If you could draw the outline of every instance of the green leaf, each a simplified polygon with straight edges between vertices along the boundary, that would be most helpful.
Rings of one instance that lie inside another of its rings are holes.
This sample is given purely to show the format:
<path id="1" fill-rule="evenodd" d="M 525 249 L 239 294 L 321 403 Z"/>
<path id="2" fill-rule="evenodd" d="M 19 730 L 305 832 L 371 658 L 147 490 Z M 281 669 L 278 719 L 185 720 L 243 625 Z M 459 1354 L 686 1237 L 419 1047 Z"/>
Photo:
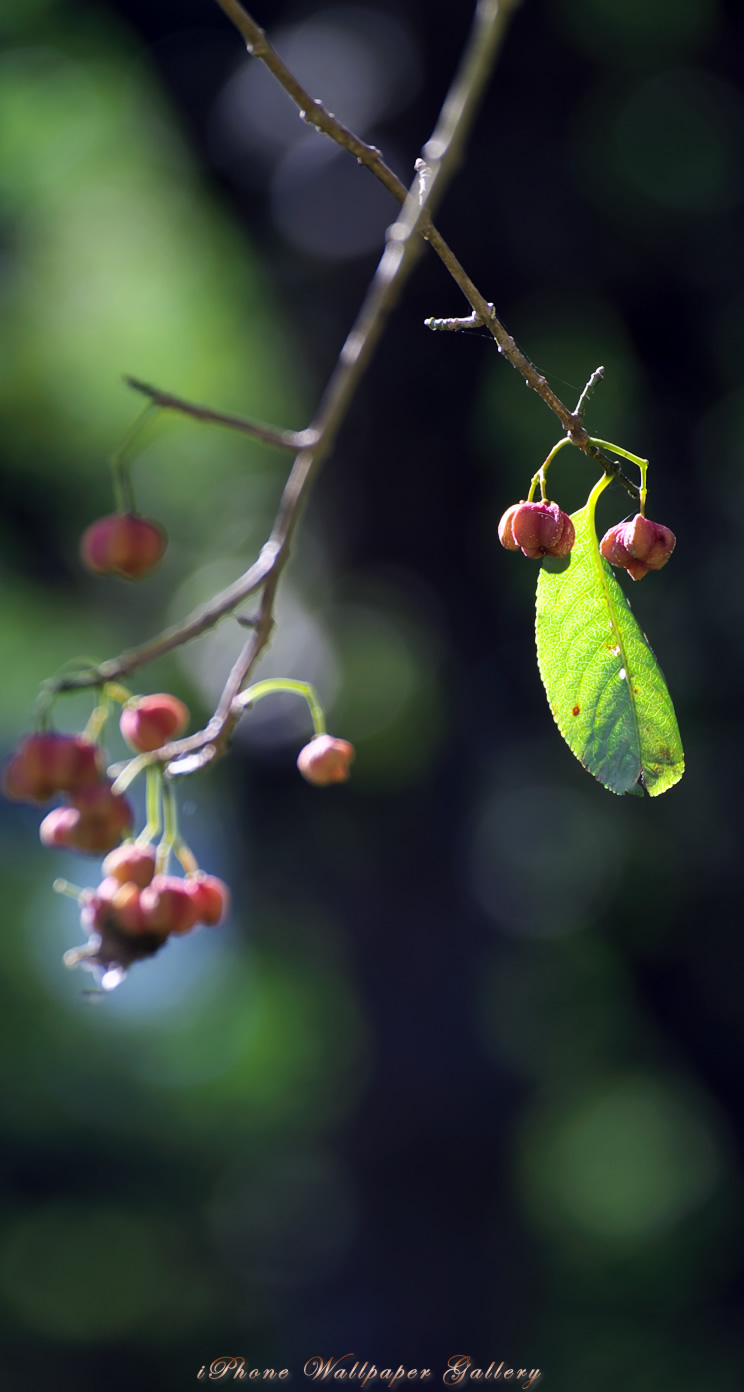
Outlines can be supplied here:
<path id="1" fill-rule="evenodd" d="M 573 515 L 577 541 L 567 561 L 545 559 L 537 584 L 536 631 L 539 669 L 556 723 L 576 757 L 605 787 L 619 795 L 628 793 L 660 795 L 680 780 L 684 771 L 684 757 L 673 705 L 660 667 L 609 564 L 600 556 L 593 517 L 598 495 L 609 480 L 603 478 L 592 492 L 586 506 Z"/>

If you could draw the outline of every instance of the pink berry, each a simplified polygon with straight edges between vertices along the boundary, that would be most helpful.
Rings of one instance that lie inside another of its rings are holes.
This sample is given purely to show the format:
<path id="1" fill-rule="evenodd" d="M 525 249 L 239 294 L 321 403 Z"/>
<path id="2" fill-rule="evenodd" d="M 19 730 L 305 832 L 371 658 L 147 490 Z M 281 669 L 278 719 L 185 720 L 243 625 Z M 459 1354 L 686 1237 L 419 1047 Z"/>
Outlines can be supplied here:
<path id="1" fill-rule="evenodd" d="M 200 871 L 185 882 L 197 912 L 197 921 L 208 926 L 216 926 L 224 919 L 230 907 L 230 892 L 228 886 L 216 877 L 208 875 Z"/>
<path id="2" fill-rule="evenodd" d="M 304 778 L 316 786 L 324 786 L 347 781 L 349 777 L 349 767 L 355 756 L 355 749 L 348 741 L 325 734 L 316 737 L 300 751 L 297 761 L 297 767 Z"/>
<path id="3" fill-rule="evenodd" d="M 81 559 L 86 568 L 99 575 L 119 575 L 128 579 L 138 579 L 155 568 L 165 554 L 167 539 L 165 531 L 155 522 L 133 514 L 111 514 L 99 519 L 89 526 L 81 539 L 80 548 Z"/>
<path id="4" fill-rule="evenodd" d="M 572 519 L 555 504 L 522 502 L 511 506 L 503 516 L 499 525 L 499 539 L 506 549 L 514 551 L 521 549 L 524 555 L 532 559 L 538 559 L 546 555 L 561 557 L 570 553 L 575 540 L 575 531 Z"/>
<path id="5" fill-rule="evenodd" d="M 6 767 L 3 780 L 3 790 L 8 798 L 41 803 L 62 792 L 71 792 L 96 784 L 103 774 L 103 760 L 98 746 L 80 735 L 45 733 L 32 735 L 23 740 Z"/>
<path id="6" fill-rule="evenodd" d="M 610 564 L 626 569 L 634 580 L 639 580 L 652 570 L 660 570 L 668 561 L 675 547 L 676 539 L 673 533 L 666 527 L 638 514 L 628 522 L 619 524 L 607 531 L 600 544 L 600 553 Z"/>
<path id="7" fill-rule="evenodd" d="M 125 797 L 113 793 L 111 783 L 106 780 L 90 788 L 80 789 L 70 800 L 70 805 L 55 809 L 45 818 L 40 827 L 40 837 L 43 845 L 69 848 L 91 854 L 102 854 L 113 849 L 133 824 L 133 811 Z"/>
<path id="8" fill-rule="evenodd" d="M 140 847 L 130 843 L 116 847 L 105 859 L 102 866 L 103 874 L 119 886 L 131 882 L 140 888 L 146 888 L 151 882 L 155 872 L 155 853 L 148 847 Z"/>
<path id="9" fill-rule="evenodd" d="M 160 693 L 139 698 L 125 705 L 120 718 L 120 729 L 125 740 L 136 752 L 152 752 L 178 736 L 185 730 L 189 720 L 189 711 L 179 699 L 166 693 Z"/>
<path id="10" fill-rule="evenodd" d="M 41 824 L 39 833 L 42 844 L 49 847 L 58 847 L 72 849 L 78 849 L 75 839 L 80 822 L 80 814 L 78 810 L 68 806 L 53 809 L 44 819 Z"/>
<path id="11" fill-rule="evenodd" d="M 510 506 L 501 518 L 498 529 L 499 540 L 504 548 L 511 551 L 517 551 L 521 548 L 514 538 L 512 532 L 512 523 L 514 515 L 527 504 L 524 501 Z"/>
<path id="12" fill-rule="evenodd" d="M 185 880 L 174 876 L 156 875 L 151 884 L 141 892 L 140 901 L 145 931 L 168 934 L 179 934 L 187 932 L 197 924 L 198 918 L 197 908 L 192 895 Z"/>
<path id="13" fill-rule="evenodd" d="M 128 936 L 137 936 L 149 931 L 146 927 L 140 901 L 141 891 L 138 886 L 131 882 L 120 884 L 111 877 L 106 877 L 95 890 L 85 891 L 82 899 L 81 924 L 88 933 L 95 931 L 101 934 L 122 933 Z"/>
<path id="14" fill-rule="evenodd" d="M 118 886 L 111 902 L 111 906 L 116 926 L 124 933 L 135 935 L 146 931 L 145 917 L 141 907 L 141 889 L 131 881 Z"/>

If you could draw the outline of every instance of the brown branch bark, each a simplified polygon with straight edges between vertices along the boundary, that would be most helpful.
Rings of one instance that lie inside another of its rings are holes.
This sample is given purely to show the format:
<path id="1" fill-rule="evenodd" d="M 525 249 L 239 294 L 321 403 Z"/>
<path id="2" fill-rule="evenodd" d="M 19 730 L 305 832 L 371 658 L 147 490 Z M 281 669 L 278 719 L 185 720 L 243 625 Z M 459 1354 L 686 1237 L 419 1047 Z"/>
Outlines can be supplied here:
<path id="1" fill-rule="evenodd" d="M 261 587 L 261 603 L 250 636 L 231 671 L 215 713 L 205 729 L 154 752 L 150 758 L 170 765 L 169 772 L 191 772 L 220 754 L 243 708 L 236 700 L 272 633 L 275 593 L 307 495 L 321 463 L 330 450 L 391 311 L 425 244 L 419 233 L 432 236 L 431 213 L 453 171 L 506 26 L 513 0 L 479 0 L 465 53 L 430 140 L 424 148 L 411 189 L 406 191 L 390 170 L 382 178 L 394 181 L 391 190 L 403 205 L 397 221 L 388 229 L 386 247 L 356 320 L 344 344 L 311 426 L 306 433 L 283 491 L 272 533 L 255 564 L 241 578 L 185 619 L 144 644 L 91 670 L 47 684 L 49 693 L 98 685 L 128 676 L 135 669 L 203 632 Z M 263 58 L 291 95 L 305 103 L 305 118 L 329 133 L 371 168 L 388 170 L 378 153 L 357 139 L 306 94 L 244 11 L 231 1 L 222 8 L 248 29 L 241 28 L 255 55 Z M 230 418 L 187 403 L 157 389 L 144 388 L 153 401 L 204 419 L 219 417 L 219 424 L 231 424 Z M 272 427 L 255 427 L 239 419 L 238 429 L 264 430 L 270 444 L 279 442 Z"/>
<path id="2" fill-rule="evenodd" d="M 271 637 L 275 594 L 301 512 L 317 472 L 331 448 L 391 310 L 428 240 L 473 308 L 467 321 L 429 321 L 431 328 L 486 326 L 503 354 L 554 413 L 572 442 L 617 478 L 635 499 L 639 492 L 618 465 L 591 442 L 581 419 L 589 385 L 574 412 L 569 410 L 509 334 L 490 303 L 485 300 L 433 224 L 432 213 L 456 165 L 511 12 L 518 0 L 479 0 L 466 50 L 433 132 L 418 161 L 416 178 L 409 191 L 386 165 L 379 150 L 360 140 L 310 95 L 287 68 L 259 26 L 236 0 L 215 0 L 240 31 L 251 54 L 265 64 L 299 107 L 300 115 L 365 164 L 403 207 L 397 222 L 388 230 L 386 247 L 356 321 L 348 335 L 310 427 L 300 432 L 285 431 L 199 406 L 131 378 L 128 383 L 163 408 L 180 411 L 195 418 L 242 431 L 269 444 L 298 450 L 285 486 L 270 537 L 253 566 L 229 586 L 184 619 L 143 644 L 89 670 L 47 683 L 47 693 L 94 686 L 128 677 L 134 670 L 205 632 L 260 589 L 259 613 L 251 621 L 251 634 L 230 673 L 215 713 L 205 729 L 154 752 L 150 758 L 170 765 L 169 773 L 192 772 L 221 753 L 243 708 L 236 699 Z"/>
<path id="3" fill-rule="evenodd" d="M 440 258 L 471 306 L 476 322 L 491 331 L 501 353 L 556 416 L 565 432 L 576 446 L 599 463 L 606 473 L 613 475 L 635 501 L 639 496 L 638 488 L 626 476 L 617 460 L 613 460 L 591 442 L 580 416 L 567 407 L 509 333 L 490 302 L 482 295 L 442 236 L 431 222 L 431 208 L 427 217 L 422 219 L 419 230 Z M 384 161 L 379 150 L 360 140 L 307 91 L 287 68 L 262 29 L 237 0 L 215 0 L 244 38 L 248 52 L 267 67 L 298 107 L 302 118 L 327 135 L 369 169 L 401 204 L 406 196 L 406 187 Z M 467 79 L 477 85 L 481 73 L 487 71 L 491 60 L 488 52 L 488 32 L 501 35 L 505 21 L 519 0 L 483 0 L 477 7 L 468 59 L 471 65 Z M 442 109 L 442 118 L 452 117 L 467 88 L 454 84 Z M 457 122 L 461 132 L 449 158 L 455 162 L 468 124 Z M 433 157 L 437 138 L 436 132 L 422 152 L 425 161 Z"/>
<path id="4" fill-rule="evenodd" d="M 205 423 L 220 425 L 238 432 L 246 434 L 263 442 L 293 452 L 312 445 L 317 441 L 311 429 L 297 432 L 271 426 L 190 402 L 173 394 L 147 384 L 131 376 L 125 376 L 124 380 L 130 388 L 148 397 L 153 405 L 161 409 L 171 410 Z"/>

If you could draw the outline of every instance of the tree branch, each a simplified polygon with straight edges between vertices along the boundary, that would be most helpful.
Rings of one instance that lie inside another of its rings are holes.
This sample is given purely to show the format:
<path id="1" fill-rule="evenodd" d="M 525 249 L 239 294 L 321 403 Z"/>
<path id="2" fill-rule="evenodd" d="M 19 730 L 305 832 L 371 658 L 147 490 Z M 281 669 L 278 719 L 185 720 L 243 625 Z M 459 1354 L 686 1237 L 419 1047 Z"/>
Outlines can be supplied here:
<path id="1" fill-rule="evenodd" d="M 622 485 L 635 501 L 639 498 L 638 488 L 624 473 L 618 461 L 612 459 L 591 443 L 581 417 L 566 406 L 509 333 L 493 307 L 478 290 L 445 240 L 432 224 L 430 208 L 428 216 L 422 219 L 418 230 L 436 252 L 470 304 L 477 323 L 487 328 L 495 339 L 499 350 L 555 415 L 574 445 L 593 458 Z M 215 0 L 243 37 L 249 53 L 264 63 L 298 107 L 302 118 L 326 134 L 368 168 L 401 204 L 407 193 L 405 186 L 385 163 L 378 149 L 363 142 L 314 99 L 287 68 L 262 29 L 237 0 Z M 488 44 L 496 45 L 501 39 L 505 25 L 518 0 L 481 0 L 476 9 L 470 46 L 461 71 L 469 64 L 466 81 L 460 87 L 456 82 L 442 109 L 440 123 L 455 120 L 461 131 L 458 141 L 462 141 L 469 126 L 469 117 L 461 122 L 457 114 L 457 105 L 470 82 L 479 93 L 493 57 Z M 425 161 L 431 159 L 436 151 L 437 131 L 423 151 Z M 457 147 L 450 155 L 455 160 L 459 152 Z M 435 321 L 438 328 L 447 321 Z"/>
<path id="2" fill-rule="evenodd" d="M 286 450 L 295 451 L 314 444 L 317 438 L 310 429 L 296 432 L 250 421 L 242 417 L 216 411 L 210 408 L 191 403 L 179 397 L 149 385 L 131 376 L 125 376 L 124 380 L 130 388 L 150 398 L 152 404 L 162 409 L 172 410 L 206 423 L 221 425 Z"/>
<path id="3" fill-rule="evenodd" d="M 217 737 L 222 744 L 243 712 L 238 696 L 267 643 L 273 624 L 273 603 L 279 576 L 288 558 L 291 542 L 306 494 L 321 463 L 331 449 L 354 394 L 404 284 L 422 252 L 423 244 L 416 235 L 424 225 L 430 226 L 431 213 L 455 170 L 457 158 L 471 123 L 504 30 L 510 6 L 495 0 L 479 0 L 466 50 L 431 137 L 417 162 L 416 178 L 406 194 L 398 220 L 388 229 L 385 249 L 356 320 L 347 337 L 310 428 L 318 437 L 315 445 L 298 453 L 283 493 L 270 542 L 276 547 L 276 559 L 264 588 L 258 619 L 253 632 L 232 669 L 211 724 L 210 744 Z M 188 759 L 186 771 L 193 772 L 194 760 Z M 169 773 L 178 773 L 178 764 L 172 762 Z M 345 137 L 355 139 L 343 128 Z M 169 749 L 164 758 L 174 757 Z"/>
<path id="4" fill-rule="evenodd" d="M 310 428 L 303 434 L 309 442 L 298 452 L 283 491 L 272 533 L 255 564 L 239 579 L 183 621 L 144 644 L 92 670 L 49 683 L 47 690 L 56 692 L 97 685 L 120 678 L 205 631 L 262 586 L 261 602 L 251 635 L 234 664 L 216 710 L 205 729 L 153 752 L 149 760 L 170 764 L 169 773 L 191 772 L 212 760 L 222 750 L 243 709 L 237 698 L 269 639 L 273 623 L 273 607 L 278 581 L 290 552 L 291 541 L 310 488 L 322 462 L 330 450 L 393 307 L 424 246 L 418 232 L 431 228 L 430 215 L 451 176 L 504 31 L 511 4 L 496 0 L 480 0 L 465 53 L 408 193 L 403 188 L 403 206 L 397 222 L 387 230 L 386 247 L 353 327 L 347 337 Z M 295 98 L 308 97 L 274 53 L 264 35 L 232 0 L 218 0 L 232 17 L 241 16 L 255 54 L 263 58 Z M 322 129 L 331 124 L 338 141 L 368 164 L 370 151 L 314 102 L 306 117 Z M 177 409 L 189 404 L 146 388 L 146 393 Z"/>

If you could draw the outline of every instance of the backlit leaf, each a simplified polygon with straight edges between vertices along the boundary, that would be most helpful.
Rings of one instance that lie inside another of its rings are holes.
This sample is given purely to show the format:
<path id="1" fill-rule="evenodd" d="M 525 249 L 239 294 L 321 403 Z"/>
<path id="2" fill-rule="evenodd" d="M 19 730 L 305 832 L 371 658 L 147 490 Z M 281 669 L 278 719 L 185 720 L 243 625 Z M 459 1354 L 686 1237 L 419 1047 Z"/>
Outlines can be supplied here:
<path id="1" fill-rule="evenodd" d="M 595 488 L 586 506 L 573 515 L 576 537 L 574 549 L 566 560 L 544 560 L 537 585 L 536 622 L 538 665 L 556 723 L 578 760 L 606 787 L 617 794 L 646 792 L 656 797 L 678 782 L 684 771 L 684 757 L 673 705 L 662 673 L 651 648 L 630 609 L 630 605 L 613 572 L 599 552 L 594 523 L 596 500 L 605 484 L 604 478 Z"/>

